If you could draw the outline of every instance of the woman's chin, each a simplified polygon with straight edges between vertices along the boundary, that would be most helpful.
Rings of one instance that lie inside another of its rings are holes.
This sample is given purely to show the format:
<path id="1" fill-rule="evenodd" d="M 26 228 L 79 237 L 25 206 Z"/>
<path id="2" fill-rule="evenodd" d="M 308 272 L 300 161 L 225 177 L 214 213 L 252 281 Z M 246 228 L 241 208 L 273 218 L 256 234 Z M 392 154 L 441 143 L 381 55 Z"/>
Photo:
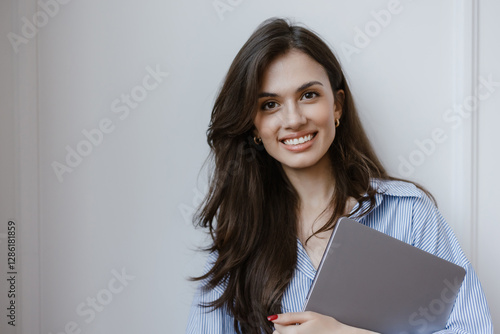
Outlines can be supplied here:
<path id="1" fill-rule="evenodd" d="M 298 170 L 296 171 L 302 170 L 306 170 L 313 167 L 317 165 L 317 164 L 320 159 L 298 159 L 295 161 L 281 161 L 281 164 L 284 170 Z"/>

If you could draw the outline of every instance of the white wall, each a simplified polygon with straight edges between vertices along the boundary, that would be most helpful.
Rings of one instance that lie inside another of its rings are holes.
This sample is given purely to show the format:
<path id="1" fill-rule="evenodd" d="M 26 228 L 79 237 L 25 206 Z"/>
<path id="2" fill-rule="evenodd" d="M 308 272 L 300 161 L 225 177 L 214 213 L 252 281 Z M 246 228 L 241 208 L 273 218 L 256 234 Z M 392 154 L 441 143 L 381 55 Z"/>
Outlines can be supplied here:
<path id="1" fill-rule="evenodd" d="M 497 93 L 489 99 L 482 101 L 478 106 L 475 122 L 476 148 L 477 156 L 475 157 L 477 176 L 477 224 L 476 228 L 477 238 L 477 257 L 476 266 L 480 273 L 483 286 L 488 297 L 490 307 L 494 313 L 496 328 L 500 328 L 500 308 L 499 261 L 498 257 L 499 249 L 497 238 L 500 234 L 500 220 L 497 208 L 499 196 L 498 191 L 500 187 L 500 179 L 497 175 L 500 161 L 498 142 L 498 126 L 500 122 L 500 94 Z M 500 2 L 491 0 L 480 2 L 480 6 L 478 28 L 480 32 L 478 62 L 479 72 L 488 75 L 492 75 L 498 86 L 500 81 L 500 46 L 498 42 L 498 33 L 500 29 L 500 23 L 496 14 L 500 12 Z"/>
<path id="2" fill-rule="evenodd" d="M 392 0 L 346 2 L 336 1 L 275 1 L 197 0 L 188 2 L 144 1 L 73 1 L 50 8 L 47 23 L 15 53 L 6 38 L 2 39 L 2 82 L 2 144 L 5 133 L 12 139 L 2 148 L 2 211 L 0 233 L 5 233 L 6 220 L 16 218 L 20 224 L 23 259 L 20 276 L 22 317 L 17 333 L 51 333 L 70 332 L 72 327 L 81 329 L 83 333 L 183 333 L 195 285 L 187 283 L 186 276 L 199 274 L 205 257 L 193 250 L 207 240 L 202 232 L 193 230 L 189 217 L 204 190 L 206 175 L 198 173 L 208 152 L 205 135 L 213 100 L 232 58 L 258 24 L 270 16 L 290 16 L 316 30 L 334 47 L 345 69 L 366 127 L 383 161 L 394 175 L 418 181 L 432 191 L 484 284 L 497 326 L 500 320 L 500 290 L 495 284 L 499 273 L 492 254 L 499 250 L 493 236 L 499 220 L 493 212 L 496 188 L 489 178 L 498 159 L 493 130 L 500 93 L 494 92 L 478 105 L 479 113 L 459 114 L 447 111 L 478 91 L 478 76 L 500 78 L 494 39 L 499 26 L 493 1 L 400 1 L 387 23 L 353 54 L 344 51 L 347 44 L 356 46 L 356 29 L 368 28 L 376 22 L 372 11 L 387 9 Z M 23 35 L 23 16 L 32 22 L 34 12 L 48 12 L 33 0 L 1 3 L 2 29 L 3 37 L 10 31 Z M 140 100 L 127 115 L 122 99 L 127 93 Z M 89 153 L 78 160 L 66 161 L 69 150 L 78 150 Z M 414 161 L 411 172 L 401 173 L 401 159 Z M 72 169 L 57 176 L 53 166 L 55 161 Z M 432 133 L 441 130 L 440 142 L 431 144 Z M 123 271 L 129 276 L 122 284 L 114 278 Z M 94 144 L 90 144 L 83 131 L 94 133 Z M 156 81 L 147 77 L 151 71 L 161 72 Z M 88 305 L 96 297 L 98 304 L 95 311 Z M 214 4 L 225 4 L 226 11 L 217 10 Z M 2 322 L 0 330 L 12 330 Z"/>

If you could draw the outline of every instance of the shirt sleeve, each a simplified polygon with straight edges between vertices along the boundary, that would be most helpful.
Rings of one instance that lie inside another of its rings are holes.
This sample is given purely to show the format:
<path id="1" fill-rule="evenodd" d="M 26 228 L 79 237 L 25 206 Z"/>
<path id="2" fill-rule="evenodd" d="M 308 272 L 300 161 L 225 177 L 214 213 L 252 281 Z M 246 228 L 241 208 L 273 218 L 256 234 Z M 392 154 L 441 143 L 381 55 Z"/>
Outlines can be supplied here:
<path id="1" fill-rule="evenodd" d="M 210 290 L 205 291 L 201 288 L 206 282 L 208 280 L 201 280 L 194 295 L 191 307 L 186 330 L 186 334 L 214 334 L 225 333 L 230 334 L 235 333 L 233 325 L 233 318 L 226 313 L 223 308 L 214 309 L 210 307 L 204 307 L 200 306 L 200 303 L 205 304 L 218 299 L 223 294 L 223 288 L 220 286 Z M 215 261 L 217 257 L 217 253 L 211 253 L 208 257 L 207 262 L 204 269 L 204 273 L 208 272 Z"/>
<path id="2" fill-rule="evenodd" d="M 452 230 L 440 213 L 434 204 L 426 195 L 422 195 L 422 197 L 416 198 L 413 207 L 413 222 L 412 231 L 413 245 L 426 251 L 458 265 L 462 267 L 466 270 L 466 274 L 461 286 L 456 287 L 459 291 L 446 326 L 447 329 L 435 332 L 440 334 L 451 333 L 464 334 L 468 333 L 472 334 L 481 333 L 493 333 L 493 327 L 487 301 L 477 276 L 471 264 L 464 254 Z M 428 312 L 422 314 L 420 325 L 421 327 L 425 326 L 425 316 L 433 316 Z"/>

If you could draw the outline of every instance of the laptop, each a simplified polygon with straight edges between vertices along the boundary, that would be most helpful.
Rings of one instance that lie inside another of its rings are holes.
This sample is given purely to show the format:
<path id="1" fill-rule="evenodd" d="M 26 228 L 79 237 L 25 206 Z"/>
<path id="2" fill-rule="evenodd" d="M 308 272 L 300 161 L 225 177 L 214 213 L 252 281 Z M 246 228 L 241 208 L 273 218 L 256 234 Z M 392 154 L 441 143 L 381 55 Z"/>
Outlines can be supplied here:
<path id="1" fill-rule="evenodd" d="M 303 310 L 316 312 L 333 317 L 344 324 L 386 334 L 413 334 L 430 333 L 444 329 L 466 272 L 463 268 L 348 218 L 340 218 L 331 236 L 304 304 Z"/>

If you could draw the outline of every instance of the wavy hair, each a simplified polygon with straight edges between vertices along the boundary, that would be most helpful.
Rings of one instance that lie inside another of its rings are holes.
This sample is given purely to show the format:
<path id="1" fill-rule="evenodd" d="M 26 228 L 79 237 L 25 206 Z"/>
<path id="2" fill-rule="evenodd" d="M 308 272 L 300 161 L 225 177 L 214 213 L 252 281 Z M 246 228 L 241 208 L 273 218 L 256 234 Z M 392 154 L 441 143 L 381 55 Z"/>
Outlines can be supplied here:
<path id="1" fill-rule="evenodd" d="M 341 126 L 337 128 L 335 138 L 327 153 L 332 161 L 335 189 L 330 205 L 332 213 L 325 225 L 312 235 L 332 229 L 336 221 L 343 215 L 347 199 L 352 196 L 359 204 L 358 211 L 366 200 L 371 204 L 366 212 L 353 212 L 363 215 L 374 208 L 376 190 L 371 187 L 370 178 L 395 179 L 389 176 L 377 157 L 360 122 L 351 93 L 339 63 L 331 50 L 315 33 L 301 26 L 293 25 L 282 19 L 274 18 L 263 22 L 242 47 L 232 62 L 213 108 L 207 136 L 214 165 L 213 174 L 209 181 L 209 190 L 194 219 L 194 224 L 208 230 L 213 240 L 212 244 L 203 250 L 219 253 L 215 263 L 203 276 L 189 278 L 191 281 L 204 280 L 203 289 L 210 290 L 221 284 L 225 287 L 220 298 L 202 306 L 227 309 L 234 318 L 234 328 L 237 333 L 272 333 L 271 323 L 267 321 L 266 316 L 283 312 L 281 306 L 283 294 L 291 279 L 297 260 L 297 225 L 299 201 L 298 194 L 286 176 L 280 164 L 261 147 L 254 144 L 252 133 L 254 129 L 253 118 L 257 109 L 257 98 L 264 71 L 275 58 L 292 50 L 298 50 L 308 55 L 322 65 L 328 75 L 333 92 L 336 97 L 339 90 L 343 90 L 345 95 L 342 105 Z"/>

